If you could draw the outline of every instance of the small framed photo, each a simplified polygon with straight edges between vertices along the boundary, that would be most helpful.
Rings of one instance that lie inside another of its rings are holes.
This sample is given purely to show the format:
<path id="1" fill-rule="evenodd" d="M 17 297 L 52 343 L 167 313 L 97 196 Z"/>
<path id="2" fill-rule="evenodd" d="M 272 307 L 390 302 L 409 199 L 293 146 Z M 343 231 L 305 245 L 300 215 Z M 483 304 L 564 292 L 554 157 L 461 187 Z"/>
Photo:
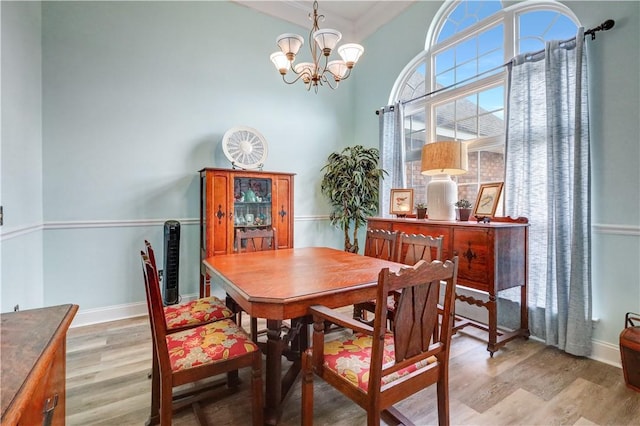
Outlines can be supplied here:
<path id="1" fill-rule="evenodd" d="M 488 217 L 492 218 L 494 216 L 498 203 L 503 185 L 503 182 L 495 182 L 497 183 L 481 184 L 476 202 L 472 213 L 476 218 L 481 217 Z"/>
<path id="2" fill-rule="evenodd" d="M 408 214 L 412 214 L 413 210 L 413 189 L 391 189 L 390 202 L 390 214 L 396 214 L 394 215 L 404 216 Z"/>

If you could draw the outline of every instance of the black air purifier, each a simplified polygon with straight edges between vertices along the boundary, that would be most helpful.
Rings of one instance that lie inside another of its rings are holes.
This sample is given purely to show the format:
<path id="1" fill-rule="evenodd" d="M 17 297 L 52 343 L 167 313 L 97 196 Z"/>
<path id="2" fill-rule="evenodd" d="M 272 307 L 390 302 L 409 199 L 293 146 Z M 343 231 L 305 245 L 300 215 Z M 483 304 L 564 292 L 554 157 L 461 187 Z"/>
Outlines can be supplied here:
<path id="1" fill-rule="evenodd" d="M 164 304 L 169 305 L 178 303 L 179 299 L 179 253 L 180 231 L 180 222 L 173 220 L 165 221 L 164 228 L 164 262 L 163 285 L 163 290 Z"/>

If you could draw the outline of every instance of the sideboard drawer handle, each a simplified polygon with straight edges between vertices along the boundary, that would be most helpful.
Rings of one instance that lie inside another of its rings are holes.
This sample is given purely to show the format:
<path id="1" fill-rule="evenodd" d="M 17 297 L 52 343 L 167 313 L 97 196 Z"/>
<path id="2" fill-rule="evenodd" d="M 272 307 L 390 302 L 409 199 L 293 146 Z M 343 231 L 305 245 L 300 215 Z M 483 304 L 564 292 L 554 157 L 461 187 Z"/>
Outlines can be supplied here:
<path id="1" fill-rule="evenodd" d="M 47 398 L 43 411 L 44 416 L 43 419 L 43 426 L 50 426 L 52 422 L 54 411 L 58 404 L 58 394 L 54 394 L 53 398 Z"/>

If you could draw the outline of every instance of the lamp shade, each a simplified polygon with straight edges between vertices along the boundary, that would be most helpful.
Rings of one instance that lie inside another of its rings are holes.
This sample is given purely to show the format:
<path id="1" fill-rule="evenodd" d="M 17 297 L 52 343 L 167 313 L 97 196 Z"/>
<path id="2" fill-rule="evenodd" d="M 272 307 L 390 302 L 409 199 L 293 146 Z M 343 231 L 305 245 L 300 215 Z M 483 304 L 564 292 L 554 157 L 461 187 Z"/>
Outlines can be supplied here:
<path id="1" fill-rule="evenodd" d="M 446 141 L 442 142 L 435 142 L 424 145 L 422 149 L 421 162 L 421 174 L 430 176 L 446 174 L 447 175 L 458 175 L 466 173 L 468 169 L 468 164 L 467 147 L 465 143 L 453 141 Z"/>

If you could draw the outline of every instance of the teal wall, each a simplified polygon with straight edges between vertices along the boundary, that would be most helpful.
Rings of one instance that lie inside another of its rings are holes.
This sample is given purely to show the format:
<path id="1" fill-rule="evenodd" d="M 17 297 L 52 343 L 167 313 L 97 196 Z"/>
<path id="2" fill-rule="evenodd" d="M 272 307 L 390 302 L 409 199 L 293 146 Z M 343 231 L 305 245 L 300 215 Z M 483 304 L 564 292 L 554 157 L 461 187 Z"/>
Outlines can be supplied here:
<path id="1" fill-rule="evenodd" d="M 587 29 L 599 25 L 607 18 L 616 20 L 615 28 L 603 34 L 599 33 L 595 41 L 587 40 L 589 61 L 592 183 L 592 220 L 594 225 L 592 250 L 593 294 L 593 316 L 599 320 L 594 330 L 594 340 L 608 342 L 617 346 L 619 334 L 624 325 L 624 314 L 629 311 L 640 312 L 640 77 L 640 2 L 634 1 L 593 2 L 586 1 L 567 3 Z"/>
<path id="2" fill-rule="evenodd" d="M 182 222 L 180 293 L 185 296 L 197 293 L 198 263 L 198 170 L 203 167 L 229 167 L 219 144 L 225 130 L 237 125 L 253 126 L 265 135 L 270 147 L 265 170 L 295 173 L 295 246 L 342 246 L 341 233 L 328 224 L 329 206 L 319 193 L 322 166 L 330 153 L 355 144 L 378 147 L 378 119 L 374 110 L 386 104 L 398 74 L 422 51 L 429 26 L 442 2 L 419 1 L 363 42 L 366 51 L 351 77 L 336 91 L 307 92 L 299 85 L 285 86 L 267 57 L 276 49 L 274 37 L 284 31 L 305 34 L 307 30 L 229 2 L 62 2 L 15 3 L 2 1 L 2 202 L 7 220 L 2 229 L 2 312 L 11 310 L 14 305 L 29 306 L 74 302 L 80 305 L 79 313 L 144 302 L 138 253 L 145 238 L 161 248 L 163 221 L 174 218 Z M 593 27 L 608 18 L 616 19 L 616 28 L 588 42 L 591 84 L 594 248 L 593 253 L 594 314 L 599 320 L 594 339 L 615 348 L 625 311 L 640 311 L 639 147 L 639 41 L 640 2 L 591 2 L 567 2 L 584 26 Z M 17 92 L 7 92 L 8 83 L 23 77 Z M 36 154 L 13 156 L 26 144 Z M 6 131 L 7 125 L 30 135 L 26 138 Z M 19 104 L 24 92 L 34 101 L 26 106 Z M 19 118 L 8 125 L 11 111 Z M 6 23 L 13 15 L 18 23 Z M 30 53 L 20 48 L 26 42 Z"/>
<path id="3" fill-rule="evenodd" d="M 2 312 L 11 311 L 16 304 L 22 309 L 41 307 L 45 302 L 44 298 L 42 227 L 43 223 L 42 176 L 43 172 L 42 139 L 41 7 L 39 2 L 2 2 L 1 9 L 1 109 L 0 190 L 0 205 L 4 205 L 4 223 L 0 240 L 0 304 Z"/>
<path id="4" fill-rule="evenodd" d="M 43 3 L 44 221 L 60 228 L 44 231 L 46 303 L 60 303 L 73 297 L 83 310 L 144 300 L 138 254 L 145 237 L 162 251 L 162 221 L 173 218 L 182 222 L 180 291 L 182 295 L 196 294 L 199 268 L 197 219 L 199 215 L 199 181 L 197 171 L 204 167 L 230 167 L 219 146 L 223 135 L 228 128 L 242 124 L 258 129 L 269 142 L 269 155 L 264 169 L 295 173 L 295 212 L 302 223 L 296 224 L 295 245 L 338 244 L 338 239 L 323 236 L 329 226 L 324 220 L 319 233 L 305 231 L 316 224 L 303 218 L 327 213 L 327 207 L 318 193 L 318 173 L 329 153 L 353 142 L 351 120 L 354 90 L 347 85 L 335 92 L 308 93 L 301 85 L 285 86 L 268 58 L 276 48 L 275 35 L 291 30 L 293 26 L 228 2 L 68 2 Z M 131 220 L 144 222 L 130 228 L 121 223 Z M 68 270 L 80 272 L 70 278 Z"/>

